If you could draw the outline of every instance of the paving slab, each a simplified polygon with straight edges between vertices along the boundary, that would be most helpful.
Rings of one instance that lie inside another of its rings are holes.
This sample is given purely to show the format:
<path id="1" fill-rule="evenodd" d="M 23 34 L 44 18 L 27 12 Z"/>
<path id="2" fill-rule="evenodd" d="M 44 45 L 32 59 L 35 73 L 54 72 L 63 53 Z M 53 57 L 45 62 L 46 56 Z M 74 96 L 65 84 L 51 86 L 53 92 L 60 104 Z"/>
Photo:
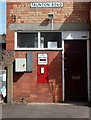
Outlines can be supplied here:
<path id="1" fill-rule="evenodd" d="M 15 118 L 17 118 L 17 120 L 19 119 L 20 120 L 22 117 L 22 119 L 27 118 L 33 118 L 31 119 L 38 118 L 47 118 L 45 119 L 49 118 L 52 119 L 56 118 L 54 119 L 60 118 L 64 119 L 67 118 L 67 120 L 70 119 L 74 119 L 78 118 L 79 120 L 84 119 L 84 120 L 87 119 L 85 120 L 89 119 L 90 114 L 90 110 L 87 104 L 75 104 L 71 103 L 73 104 L 63 103 L 57 103 L 53 104 L 49 103 L 45 104 L 47 103 L 27 103 L 25 104 L 8 104 L 2 105 L 2 114 L 3 120 L 6 118 L 7 118 L 11 120 L 10 118 L 12 118 L 12 120 Z"/>

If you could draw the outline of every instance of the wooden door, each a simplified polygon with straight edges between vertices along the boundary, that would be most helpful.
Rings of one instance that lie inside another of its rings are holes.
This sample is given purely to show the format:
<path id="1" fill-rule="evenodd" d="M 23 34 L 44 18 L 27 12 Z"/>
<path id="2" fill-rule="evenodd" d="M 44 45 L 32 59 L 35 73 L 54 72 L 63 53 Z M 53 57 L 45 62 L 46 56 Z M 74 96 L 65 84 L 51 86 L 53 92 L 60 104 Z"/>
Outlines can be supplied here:
<path id="1" fill-rule="evenodd" d="M 68 42 L 68 40 L 63 43 L 65 43 L 64 45 L 65 51 L 64 55 L 64 59 L 65 75 L 65 100 L 77 101 L 82 100 L 87 100 L 87 41 L 83 40 L 69 40 Z"/>

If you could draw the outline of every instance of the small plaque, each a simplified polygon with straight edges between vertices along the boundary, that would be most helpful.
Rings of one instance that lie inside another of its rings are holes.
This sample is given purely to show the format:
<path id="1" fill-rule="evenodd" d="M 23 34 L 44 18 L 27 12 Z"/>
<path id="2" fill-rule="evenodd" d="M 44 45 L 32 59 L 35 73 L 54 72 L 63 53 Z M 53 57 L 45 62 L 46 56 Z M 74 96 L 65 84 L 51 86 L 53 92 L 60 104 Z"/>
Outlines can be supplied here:
<path id="1" fill-rule="evenodd" d="M 47 65 L 48 64 L 47 59 L 47 54 L 38 54 L 38 65 Z"/>

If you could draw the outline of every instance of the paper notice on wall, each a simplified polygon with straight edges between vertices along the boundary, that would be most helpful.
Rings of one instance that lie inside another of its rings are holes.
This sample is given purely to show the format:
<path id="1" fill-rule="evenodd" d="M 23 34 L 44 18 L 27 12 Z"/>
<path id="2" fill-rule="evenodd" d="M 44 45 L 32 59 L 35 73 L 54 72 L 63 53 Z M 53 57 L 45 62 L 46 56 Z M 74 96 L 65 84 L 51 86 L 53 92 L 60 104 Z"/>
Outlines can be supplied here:
<path id="1" fill-rule="evenodd" d="M 3 74 L 3 81 L 6 81 L 6 74 Z"/>

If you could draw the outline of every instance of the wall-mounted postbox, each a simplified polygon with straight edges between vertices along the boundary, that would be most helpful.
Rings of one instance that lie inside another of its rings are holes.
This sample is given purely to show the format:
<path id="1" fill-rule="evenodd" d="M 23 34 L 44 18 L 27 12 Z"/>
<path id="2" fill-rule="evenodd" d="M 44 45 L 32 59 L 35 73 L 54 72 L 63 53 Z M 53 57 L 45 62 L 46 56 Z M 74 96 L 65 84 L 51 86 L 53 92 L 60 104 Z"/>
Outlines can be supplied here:
<path id="1" fill-rule="evenodd" d="M 48 54 L 38 54 L 38 58 L 37 71 L 37 82 L 40 83 L 48 83 Z"/>

